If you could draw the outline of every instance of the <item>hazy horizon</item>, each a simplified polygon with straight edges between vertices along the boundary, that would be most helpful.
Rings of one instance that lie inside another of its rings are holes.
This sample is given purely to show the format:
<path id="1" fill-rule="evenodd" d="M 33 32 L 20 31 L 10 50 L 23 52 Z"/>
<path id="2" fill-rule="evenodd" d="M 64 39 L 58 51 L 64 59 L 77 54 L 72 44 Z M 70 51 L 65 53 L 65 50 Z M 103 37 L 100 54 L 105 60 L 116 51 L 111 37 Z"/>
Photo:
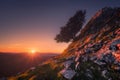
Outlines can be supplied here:
<path id="1" fill-rule="evenodd" d="M 5 53 L 5 54 L 9 53 L 14 54 L 22 54 L 20 53 L 25 54 L 30 54 L 32 52 L 10 52 L 0 51 L 0 54 Z M 35 52 L 35 54 L 50 54 L 48 53 L 53 54 L 60 54 L 62 53 L 52 52 Z"/>

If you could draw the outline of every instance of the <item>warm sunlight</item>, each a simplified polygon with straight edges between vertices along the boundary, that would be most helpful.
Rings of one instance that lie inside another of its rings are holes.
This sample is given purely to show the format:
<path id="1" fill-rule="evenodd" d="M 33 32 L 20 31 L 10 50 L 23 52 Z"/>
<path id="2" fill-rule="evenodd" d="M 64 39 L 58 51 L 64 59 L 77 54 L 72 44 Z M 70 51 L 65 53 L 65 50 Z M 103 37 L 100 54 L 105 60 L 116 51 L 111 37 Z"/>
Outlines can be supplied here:
<path id="1" fill-rule="evenodd" d="M 35 49 L 31 49 L 30 53 L 33 54 L 37 53 L 36 52 L 36 50 Z"/>

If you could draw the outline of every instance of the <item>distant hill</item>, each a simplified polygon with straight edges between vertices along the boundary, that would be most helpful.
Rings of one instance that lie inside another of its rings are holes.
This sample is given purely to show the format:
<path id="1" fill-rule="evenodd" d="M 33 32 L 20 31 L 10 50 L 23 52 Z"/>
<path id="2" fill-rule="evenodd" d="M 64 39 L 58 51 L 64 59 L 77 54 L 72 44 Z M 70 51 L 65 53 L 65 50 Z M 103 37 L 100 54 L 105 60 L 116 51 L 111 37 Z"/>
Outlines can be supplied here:
<path id="1" fill-rule="evenodd" d="M 49 59 L 52 57 L 56 56 L 58 54 L 50 53 L 36 53 L 36 55 L 34 56 L 30 56 L 29 54 L 25 53 L 2 53 L 1 51 L 0 56 L 0 77 L 1 77 L 5 76 L 3 77 L 12 76 L 18 73 L 23 72 L 34 66 L 36 66 Z"/>

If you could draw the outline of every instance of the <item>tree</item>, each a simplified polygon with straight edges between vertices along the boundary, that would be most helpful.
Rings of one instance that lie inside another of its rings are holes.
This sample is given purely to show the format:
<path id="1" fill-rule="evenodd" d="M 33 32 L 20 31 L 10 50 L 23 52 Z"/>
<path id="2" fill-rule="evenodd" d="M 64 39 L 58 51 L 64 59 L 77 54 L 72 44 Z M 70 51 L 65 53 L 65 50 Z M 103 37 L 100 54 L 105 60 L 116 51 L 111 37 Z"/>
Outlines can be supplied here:
<path id="1" fill-rule="evenodd" d="M 77 33 L 79 32 L 83 25 L 85 21 L 85 17 L 86 11 L 84 10 L 80 10 L 76 12 L 74 16 L 69 19 L 66 25 L 60 28 L 61 29 L 60 33 L 56 35 L 55 40 L 58 42 L 66 42 L 66 43 L 74 40 L 76 36 Z"/>

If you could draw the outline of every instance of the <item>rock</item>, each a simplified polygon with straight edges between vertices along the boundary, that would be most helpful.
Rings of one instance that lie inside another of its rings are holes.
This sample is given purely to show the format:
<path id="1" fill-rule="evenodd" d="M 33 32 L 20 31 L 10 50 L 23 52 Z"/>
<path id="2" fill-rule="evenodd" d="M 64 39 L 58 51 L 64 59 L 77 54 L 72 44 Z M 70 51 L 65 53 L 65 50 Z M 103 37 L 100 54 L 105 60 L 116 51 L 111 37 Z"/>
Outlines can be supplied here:
<path id="1" fill-rule="evenodd" d="M 115 63 L 113 64 L 120 66 L 120 61 L 119 63 L 117 60 L 113 62 Z"/>
<path id="2" fill-rule="evenodd" d="M 86 76 L 90 78 L 93 78 L 91 74 L 87 73 L 86 72 Z"/>
<path id="3" fill-rule="evenodd" d="M 115 59 L 114 55 L 111 54 L 113 53 L 108 53 L 104 55 L 103 55 L 101 59 L 101 61 L 103 61 L 107 63 L 111 63 L 110 64 L 114 63 Z"/>
<path id="4" fill-rule="evenodd" d="M 89 59 L 92 61 L 97 60 L 97 57 L 95 56 L 93 56 Z"/>
<path id="5" fill-rule="evenodd" d="M 116 45 L 119 44 L 120 44 L 120 39 L 116 39 L 118 40 L 113 41 L 110 46 L 109 49 L 113 51 L 115 51 L 119 49 L 120 48 Z"/>
<path id="6" fill-rule="evenodd" d="M 107 79 L 110 80 L 112 80 L 112 78 Z"/>
<path id="7" fill-rule="evenodd" d="M 73 80 L 71 79 L 75 76 L 76 72 L 74 70 L 70 69 L 62 69 L 64 70 L 60 71 L 60 75 L 61 73 L 66 79 L 71 80 Z"/>
<path id="8" fill-rule="evenodd" d="M 86 57 L 88 56 L 84 57 L 82 61 L 84 62 L 88 61 L 88 57 Z"/>
<path id="9" fill-rule="evenodd" d="M 73 62 L 73 60 L 67 60 L 69 61 L 65 61 L 63 64 L 66 69 L 70 67 Z"/>
<path id="10" fill-rule="evenodd" d="M 71 56 L 65 59 L 68 60 L 74 60 L 75 59 L 75 55 L 73 55 Z"/>
<path id="11" fill-rule="evenodd" d="M 87 48 L 85 51 L 86 54 L 88 54 L 92 53 L 92 49 L 91 48 Z"/>
<path id="12" fill-rule="evenodd" d="M 106 78 L 108 77 L 106 76 L 107 70 L 103 70 L 102 72 L 102 76 Z"/>
<path id="13" fill-rule="evenodd" d="M 90 47 L 86 47 L 85 52 L 87 54 L 89 54 L 97 51 L 101 49 L 103 45 L 103 42 L 100 42 L 93 45 L 89 45 L 91 44 L 87 45 Z"/>
<path id="14" fill-rule="evenodd" d="M 90 69 L 94 70 L 94 68 L 95 67 L 91 66 Z"/>
<path id="15" fill-rule="evenodd" d="M 100 61 L 100 60 L 96 60 L 93 62 L 99 65 L 106 65 L 106 63 Z"/>
<path id="16" fill-rule="evenodd" d="M 75 58 L 75 62 L 78 62 L 80 58 L 80 56 L 78 56 Z"/>
<path id="17" fill-rule="evenodd" d="M 93 46 L 94 49 L 92 50 L 96 52 L 97 51 L 101 49 L 103 45 L 103 43 L 101 42 L 99 43 L 98 43 L 94 45 Z"/>
<path id="18" fill-rule="evenodd" d="M 116 45 L 111 45 L 109 48 L 109 50 L 115 51 L 119 49 L 118 48 Z"/>
<path id="19" fill-rule="evenodd" d="M 79 61 L 81 54 L 82 56 L 82 51 L 76 51 L 75 54 L 76 55 L 75 62 Z"/>
<path id="20" fill-rule="evenodd" d="M 92 73 L 89 69 L 86 69 L 86 76 L 90 78 L 93 78 Z"/>
<path id="21" fill-rule="evenodd" d="M 89 57 L 88 55 L 82 55 L 81 57 L 81 61 L 84 62 L 88 61 Z"/>
<path id="22" fill-rule="evenodd" d="M 79 66 L 80 64 L 80 62 L 77 62 L 75 66 L 75 70 L 80 70 Z"/>

